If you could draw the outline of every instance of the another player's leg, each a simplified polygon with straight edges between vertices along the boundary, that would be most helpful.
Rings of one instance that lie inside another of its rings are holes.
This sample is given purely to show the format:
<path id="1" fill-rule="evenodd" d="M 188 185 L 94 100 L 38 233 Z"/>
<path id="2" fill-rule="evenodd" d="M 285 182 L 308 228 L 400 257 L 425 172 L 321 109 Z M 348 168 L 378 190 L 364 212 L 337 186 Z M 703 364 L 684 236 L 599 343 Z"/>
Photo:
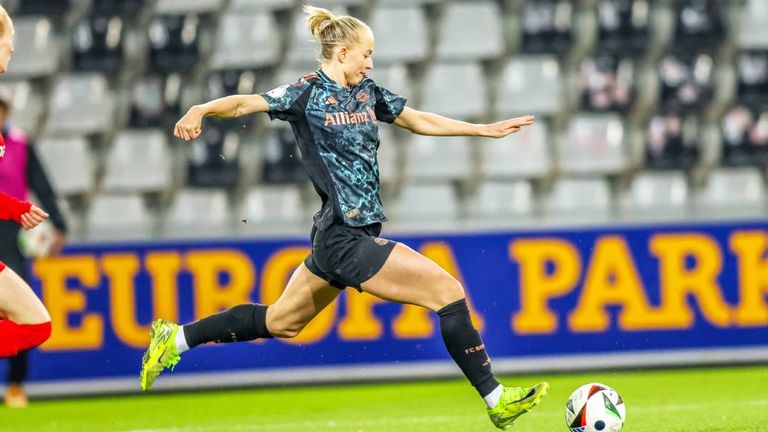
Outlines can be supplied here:
<path id="1" fill-rule="evenodd" d="M 280 298 L 273 305 L 249 304 L 240 305 L 183 326 L 164 320 L 158 320 L 152 323 L 150 344 L 142 360 L 141 381 L 141 388 L 145 391 L 151 387 L 156 377 L 166 368 L 173 368 L 179 361 L 182 352 L 208 342 L 221 343 L 237 342 L 272 337 L 289 338 L 294 337 L 321 311 L 338 296 L 340 290 L 331 286 L 325 281 L 308 270 L 302 263 L 293 274 Z"/>
<path id="2" fill-rule="evenodd" d="M 0 318 L 0 357 L 7 357 L 15 355 L 20 351 L 29 349 L 38 346 L 47 340 L 51 333 L 50 317 L 45 307 L 26 282 L 11 269 L 0 263 Z"/>
<path id="3" fill-rule="evenodd" d="M 440 319 L 441 333 L 448 352 L 488 406 L 488 413 L 493 423 L 501 429 L 509 428 L 516 418 L 528 411 L 540 402 L 549 387 L 547 383 L 540 383 L 532 387 L 504 387 L 496 379 L 491 370 L 491 363 L 480 335 L 472 324 L 461 284 L 436 264 L 405 245 L 397 244 L 379 272 L 361 285 L 364 291 L 381 298 L 401 303 L 416 304 L 436 311 Z"/>

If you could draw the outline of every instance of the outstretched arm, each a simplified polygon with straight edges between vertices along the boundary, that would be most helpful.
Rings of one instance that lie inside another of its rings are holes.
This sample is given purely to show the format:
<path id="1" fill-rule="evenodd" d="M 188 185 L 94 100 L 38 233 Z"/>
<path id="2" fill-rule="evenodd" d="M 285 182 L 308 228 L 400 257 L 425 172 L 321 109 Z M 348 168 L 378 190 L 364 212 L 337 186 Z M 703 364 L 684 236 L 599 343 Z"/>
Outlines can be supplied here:
<path id="1" fill-rule="evenodd" d="M 0 220 L 13 220 L 22 225 L 23 229 L 31 229 L 46 219 L 49 215 L 38 207 L 28 202 L 18 200 L 4 193 L 0 193 Z"/>
<path id="2" fill-rule="evenodd" d="M 473 124 L 448 118 L 432 113 L 419 111 L 406 106 L 393 124 L 420 135 L 441 136 L 478 136 L 500 138 L 519 131 L 523 127 L 533 124 L 534 117 L 529 115 L 488 124 Z"/>
<path id="3" fill-rule="evenodd" d="M 233 95 L 224 97 L 199 105 L 192 106 L 188 111 L 177 123 L 174 131 L 174 135 L 187 141 L 192 140 L 198 137 L 202 130 L 202 119 L 207 116 L 211 116 L 219 118 L 233 118 L 243 116 L 249 114 L 269 111 L 269 107 L 267 101 L 259 94 L 251 95 Z"/>

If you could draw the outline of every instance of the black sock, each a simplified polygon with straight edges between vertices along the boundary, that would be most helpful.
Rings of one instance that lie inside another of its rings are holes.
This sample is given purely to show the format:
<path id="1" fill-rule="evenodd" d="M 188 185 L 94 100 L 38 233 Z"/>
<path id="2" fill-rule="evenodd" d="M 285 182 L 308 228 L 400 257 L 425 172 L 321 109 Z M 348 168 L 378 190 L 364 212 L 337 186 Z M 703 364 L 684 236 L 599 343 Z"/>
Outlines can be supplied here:
<path id="1" fill-rule="evenodd" d="M 492 373 L 490 361 L 479 333 L 473 326 L 465 299 L 462 299 L 446 306 L 437 312 L 440 318 L 441 331 L 444 342 L 449 353 L 473 386 L 477 389 L 481 396 L 485 397 L 498 387 L 499 383 Z"/>
<path id="2" fill-rule="evenodd" d="M 210 342 L 221 343 L 247 341 L 259 338 L 271 338 L 266 325 L 266 316 L 267 306 L 259 304 L 242 304 L 192 323 L 183 326 L 185 339 L 190 349 L 198 345 Z"/>

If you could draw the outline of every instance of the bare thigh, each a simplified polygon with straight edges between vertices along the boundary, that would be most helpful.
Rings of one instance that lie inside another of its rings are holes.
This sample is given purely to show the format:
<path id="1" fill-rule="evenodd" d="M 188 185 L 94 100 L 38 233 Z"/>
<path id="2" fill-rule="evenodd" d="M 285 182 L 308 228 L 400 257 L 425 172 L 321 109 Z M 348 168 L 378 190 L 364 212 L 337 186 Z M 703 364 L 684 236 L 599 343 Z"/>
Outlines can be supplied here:
<path id="1" fill-rule="evenodd" d="M 395 247 L 381 270 L 370 279 L 362 284 L 361 288 L 366 292 L 383 299 L 400 303 L 419 305 L 436 311 L 451 303 L 464 298 L 464 292 L 460 283 L 448 273 L 435 263 L 404 244 L 398 243 Z"/>
<path id="2" fill-rule="evenodd" d="M 294 337 L 319 313 L 339 295 L 340 290 L 328 284 L 328 282 L 314 274 L 302 263 L 294 272 L 280 298 L 273 304 L 268 307 L 267 314 L 267 328 L 274 337 Z"/>
<path id="3" fill-rule="evenodd" d="M 0 311 L 4 318 L 11 320 L 18 324 L 39 324 L 50 321 L 50 317 L 45 307 L 42 302 L 35 294 L 26 282 L 10 268 L 6 267 L 3 271 L 0 271 Z"/>

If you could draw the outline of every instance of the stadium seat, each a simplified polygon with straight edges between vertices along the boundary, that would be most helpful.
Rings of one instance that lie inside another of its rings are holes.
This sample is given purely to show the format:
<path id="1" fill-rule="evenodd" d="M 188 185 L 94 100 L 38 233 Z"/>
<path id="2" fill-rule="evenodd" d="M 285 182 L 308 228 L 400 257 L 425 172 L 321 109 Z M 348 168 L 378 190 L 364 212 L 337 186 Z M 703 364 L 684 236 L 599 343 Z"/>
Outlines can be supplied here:
<path id="1" fill-rule="evenodd" d="M 754 168 L 720 168 L 711 173 L 705 185 L 696 196 L 696 205 L 699 210 L 707 210 L 701 216 L 713 216 L 709 212 L 722 214 L 745 213 L 756 210 L 765 211 L 768 204 L 768 197 L 764 180 L 759 170 Z"/>
<path id="2" fill-rule="evenodd" d="M 707 53 L 680 52 L 670 53 L 663 57 L 659 64 L 659 73 L 661 81 L 661 98 L 660 103 L 662 110 L 683 113 L 699 111 L 709 102 L 712 96 L 713 74 L 713 60 L 711 55 Z"/>
<path id="3" fill-rule="evenodd" d="M 319 54 L 319 46 L 307 28 L 304 17 L 300 14 L 294 14 L 291 26 L 291 34 L 284 67 L 299 68 L 310 70 L 317 65 L 317 58 Z"/>
<path id="4" fill-rule="evenodd" d="M 170 235 L 177 235 L 181 233 L 189 234 L 191 229 L 195 229 L 198 236 L 203 234 L 200 229 L 204 227 L 206 232 L 212 232 L 219 231 L 231 223 L 234 219 L 229 209 L 227 193 L 222 190 L 190 189 L 181 189 L 177 193 L 166 215 L 164 231 Z"/>
<path id="5" fill-rule="evenodd" d="M 472 174 L 472 160 L 470 146 L 471 140 L 466 137 L 435 137 L 419 135 L 415 135 L 410 144 L 406 146 L 407 161 L 406 165 L 407 169 L 406 177 L 409 182 L 420 181 L 435 181 L 442 182 L 452 180 L 465 180 Z"/>
<path id="6" fill-rule="evenodd" d="M 738 54 L 736 66 L 738 85 L 737 96 L 740 103 L 746 104 L 752 106 L 765 106 L 768 102 L 768 49 L 761 51 L 743 51 Z"/>
<path id="7" fill-rule="evenodd" d="M 307 182 L 307 175 L 301 164 L 301 155 L 296 143 L 292 130 L 284 125 L 280 125 L 268 131 L 263 144 L 262 176 L 261 181 L 266 184 L 297 184 Z"/>
<path id="8" fill-rule="evenodd" d="M 104 75 L 93 73 L 82 74 L 60 75 L 54 87 L 48 112 L 48 121 L 45 129 L 47 134 L 67 133 L 84 135 L 104 132 L 113 126 L 114 108 L 115 102 Z"/>
<path id="9" fill-rule="evenodd" d="M 669 114 L 665 115 L 657 114 L 651 118 L 648 126 L 646 146 L 646 166 L 652 169 L 677 169 L 688 170 L 697 164 L 699 157 L 698 122 L 696 118 L 691 116 L 684 118 L 676 114 Z"/>
<path id="10" fill-rule="evenodd" d="M 732 108 L 723 118 L 721 122 L 723 149 L 723 159 L 725 164 L 733 166 L 766 166 L 768 162 L 768 108 L 758 109 L 752 109 L 743 105 L 739 105 Z"/>
<path id="11" fill-rule="evenodd" d="M 504 66 L 498 92 L 497 105 L 499 114 L 505 116 L 516 116 L 528 114 L 543 115 L 551 115 L 561 111 L 563 104 L 563 81 L 557 59 L 553 56 L 543 55 L 530 56 L 526 55 L 513 58 Z M 534 81 L 538 85 L 529 85 Z"/>
<path id="12" fill-rule="evenodd" d="M 154 218 L 145 206 L 142 198 L 138 193 L 128 195 L 99 195 L 92 202 L 86 216 L 86 238 L 90 240 L 96 240 L 100 239 L 111 240 L 126 238 L 148 238 L 153 234 Z"/>
<path id="13" fill-rule="evenodd" d="M 294 6 L 297 2 L 296 0 L 231 0 L 228 11 L 231 12 L 252 12 L 256 11 L 289 9 Z"/>
<path id="14" fill-rule="evenodd" d="M 234 188 L 238 184 L 240 173 L 241 136 L 236 132 L 223 127 L 214 121 L 206 121 L 202 133 L 199 138 L 187 144 L 188 161 L 187 166 L 187 185 L 197 187 Z"/>
<path id="15" fill-rule="evenodd" d="M 52 23 L 49 19 L 38 17 L 18 17 L 14 19 L 15 39 L 15 51 L 13 55 L 12 65 L 4 76 L 8 78 L 37 78 L 53 74 L 59 68 L 59 61 L 58 44 L 56 40 Z"/>
<path id="16" fill-rule="evenodd" d="M 406 66 L 399 64 L 386 66 L 378 66 L 372 70 L 369 76 L 374 80 L 377 85 L 408 98 L 414 97 L 413 88 L 414 84 Z M 410 98 L 407 105 L 411 107 L 417 107 Z"/>
<path id="17" fill-rule="evenodd" d="M 558 219 L 583 222 L 590 221 L 603 221 L 610 215 L 611 207 L 611 197 L 609 185 L 604 179 L 596 178 L 563 178 L 556 183 L 546 201 L 546 209 L 548 216 Z"/>
<path id="18" fill-rule="evenodd" d="M 738 46 L 743 49 L 768 49 L 768 26 L 765 25 L 768 20 L 768 3 L 763 0 L 746 0 L 746 4 L 742 10 L 738 26 Z"/>
<path id="19" fill-rule="evenodd" d="M 492 1 L 482 0 L 478 1 L 450 3 L 445 11 L 439 29 L 437 48 L 437 57 L 442 61 L 457 61 L 482 60 L 496 58 L 504 53 L 504 34 L 502 26 L 502 15 L 498 4 Z"/>
<path id="20" fill-rule="evenodd" d="M 581 104 L 581 110 L 601 112 L 609 111 L 624 112 L 629 110 L 633 101 L 634 91 L 633 85 L 634 63 L 631 58 L 622 58 L 612 55 L 600 55 L 593 57 L 587 58 L 582 61 L 580 67 L 580 82 Z"/>
<path id="21" fill-rule="evenodd" d="M 124 44 L 124 22 L 119 16 L 106 16 L 98 15 L 82 19 L 75 28 L 73 36 L 73 46 L 74 66 L 77 71 L 96 71 L 111 74 L 117 73 L 122 64 Z"/>
<path id="22" fill-rule="evenodd" d="M 523 11 L 523 39 L 520 49 L 525 53 L 549 53 L 562 54 L 572 46 L 573 37 L 572 33 L 573 11 L 574 6 L 570 0 L 538 0 L 526 2 Z"/>
<path id="23" fill-rule="evenodd" d="M 198 66 L 200 38 L 200 17 L 193 14 L 187 15 L 166 15 L 154 17 L 148 26 L 149 44 L 149 65 L 151 70 L 165 74 L 176 72 L 184 73 L 193 70 Z"/>
<path id="24" fill-rule="evenodd" d="M 272 226 L 276 225 L 295 224 L 303 222 L 305 215 L 302 204 L 301 192 L 299 187 L 291 185 L 281 186 L 257 186 L 250 190 L 244 200 L 243 208 L 237 216 L 246 220 L 246 224 L 250 227 L 261 225 Z"/>
<path id="25" fill-rule="evenodd" d="M 141 130 L 129 130 L 121 132 L 116 138 L 112 148 L 107 157 L 104 189 L 110 192 L 160 192 L 166 190 L 171 184 L 172 161 L 165 133 L 159 130 L 143 129 Z"/>
<path id="26" fill-rule="evenodd" d="M 263 67 L 274 64 L 280 54 L 279 32 L 272 13 L 264 11 L 255 13 L 237 12 L 230 12 L 221 17 L 216 41 L 216 45 L 211 66 L 215 69 L 238 69 Z"/>
<path id="27" fill-rule="evenodd" d="M 372 14 L 371 27 L 376 36 L 376 43 L 374 59 L 375 63 L 385 65 L 396 63 L 419 62 L 425 60 L 429 52 L 429 32 L 426 15 L 423 9 L 416 7 L 401 7 L 399 8 L 376 8 Z"/>
<path id="28" fill-rule="evenodd" d="M 476 219 L 531 216 L 533 211 L 533 190 L 530 182 L 522 180 L 510 182 L 488 181 L 483 183 L 469 201 L 468 206 L 470 217 Z"/>
<path id="29" fill-rule="evenodd" d="M 70 8 L 70 0 L 23 0 L 19 2 L 19 9 L 15 12 L 19 15 L 40 16 L 40 15 L 47 16 L 57 19 L 62 17 Z"/>
<path id="30" fill-rule="evenodd" d="M 624 147 L 624 129 L 621 117 L 615 114 L 579 114 L 572 119 L 569 125 L 559 154 L 560 158 L 560 166 L 565 173 L 572 174 L 598 175 L 603 174 L 616 174 L 621 172 L 628 166 L 628 160 Z"/>
<path id="31" fill-rule="evenodd" d="M 401 192 L 394 205 L 388 213 L 394 222 L 434 222 L 455 220 L 459 214 L 459 205 L 453 187 L 448 184 L 433 184 L 429 185 L 413 184 L 407 184 Z"/>
<path id="32" fill-rule="evenodd" d="M 544 178 L 551 172 L 551 165 L 549 145 L 549 130 L 546 123 L 538 119 L 534 124 L 523 129 L 517 133 L 498 140 L 483 140 L 477 143 L 483 155 L 482 167 L 484 175 L 489 178 L 501 179 L 518 178 Z"/>
<path id="33" fill-rule="evenodd" d="M 45 108 L 43 96 L 30 81 L 0 81 L 0 93 L 9 98 L 11 102 L 11 106 L 10 123 L 14 126 L 19 128 L 31 135 L 36 136 L 41 123 L 43 112 Z"/>
<path id="34" fill-rule="evenodd" d="M 173 127 L 183 110 L 187 109 L 192 102 L 184 100 L 187 91 L 188 77 L 175 73 L 166 76 L 152 74 L 146 75 L 134 82 L 131 90 L 130 127 L 135 128 L 160 128 L 166 130 Z"/>
<path id="35" fill-rule="evenodd" d="M 224 4 L 224 0 L 157 0 L 155 11 L 157 15 L 165 14 L 169 15 L 178 14 L 193 14 L 214 13 L 220 11 Z"/>
<path id="36" fill-rule="evenodd" d="M 643 171 L 634 178 L 629 189 L 622 197 L 622 210 L 631 215 L 637 216 L 650 217 L 669 215 L 683 216 L 687 210 L 688 198 L 688 187 L 685 175 L 679 171 Z"/>
<path id="37" fill-rule="evenodd" d="M 60 195 L 76 195 L 89 193 L 93 188 L 95 169 L 95 164 L 87 141 L 83 137 L 71 138 L 65 138 L 49 136 L 40 139 L 38 143 L 38 153 L 42 163 L 45 167 L 54 188 Z"/>
<path id="38" fill-rule="evenodd" d="M 429 70 L 425 79 L 422 109 L 426 111 L 432 112 L 449 117 L 468 120 L 480 118 L 486 114 L 487 108 L 487 93 L 486 82 L 480 64 L 470 62 L 468 63 L 435 63 Z"/>
<path id="39" fill-rule="evenodd" d="M 605 53 L 622 53 L 622 55 L 637 55 L 644 51 L 649 43 L 650 7 L 648 0 L 600 0 L 598 4 L 598 51 Z"/>

